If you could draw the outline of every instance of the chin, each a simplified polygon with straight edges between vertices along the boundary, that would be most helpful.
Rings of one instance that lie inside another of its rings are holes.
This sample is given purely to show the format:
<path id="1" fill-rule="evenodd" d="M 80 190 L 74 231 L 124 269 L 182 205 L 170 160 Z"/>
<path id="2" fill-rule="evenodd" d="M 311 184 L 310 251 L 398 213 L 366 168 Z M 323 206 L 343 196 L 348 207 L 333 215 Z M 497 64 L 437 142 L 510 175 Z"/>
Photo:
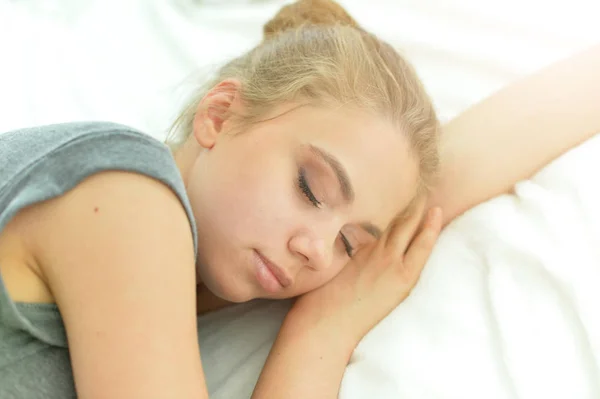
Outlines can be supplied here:
<path id="1" fill-rule="evenodd" d="M 255 299 L 254 297 L 246 293 L 238 292 L 240 291 L 221 289 L 218 285 L 215 289 L 207 284 L 207 288 L 216 296 L 220 298 L 229 302 L 236 303 L 243 303 Z"/>
<path id="2" fill-rule="evenodd" d="M 210 268 L 199 268 L 198 275 L 199 275 L 200 281 L 211 293 L 220 298 L 229 302 L 237 303 L 241 303 L 249 301 L 256 298 L 248 287 L 246 287 L 233 279 L 230 275 L 219 275 L 219 273 L 211 273 Z"/>

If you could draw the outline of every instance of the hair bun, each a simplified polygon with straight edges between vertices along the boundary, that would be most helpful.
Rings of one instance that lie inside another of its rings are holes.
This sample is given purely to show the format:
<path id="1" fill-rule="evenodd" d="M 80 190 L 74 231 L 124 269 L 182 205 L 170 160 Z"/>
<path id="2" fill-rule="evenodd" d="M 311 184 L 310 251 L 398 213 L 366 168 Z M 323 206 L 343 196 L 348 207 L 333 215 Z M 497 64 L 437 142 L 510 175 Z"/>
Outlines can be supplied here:
<path id="1" fill-rule="evenodd" d="M 307 24 L 318 25 L 347 25 L 353 27 L 358 28 L 358 24 L 346 11 L 343 7 L 333 0 L 300 0 L 285 6 L 263 27 L 264 39 L 270 38 L 288 29 L 295 29 Z"/>

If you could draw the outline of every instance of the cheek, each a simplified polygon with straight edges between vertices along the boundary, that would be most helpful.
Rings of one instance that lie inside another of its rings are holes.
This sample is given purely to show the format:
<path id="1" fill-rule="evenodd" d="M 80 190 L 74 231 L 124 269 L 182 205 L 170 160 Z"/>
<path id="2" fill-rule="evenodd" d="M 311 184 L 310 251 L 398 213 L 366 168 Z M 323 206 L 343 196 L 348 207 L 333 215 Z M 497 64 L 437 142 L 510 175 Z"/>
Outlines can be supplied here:
<path id="1" fill-rule="evenodd" d="M 193 175 L 188 186 L 188 195 L 198 223 L 198 229 L 210 235 L 226 229 L 227 226 L 234 226 L 233 222 L 243 220 L 240 215 L 244 212 L 240 207 L 235 205 L 240 205 L 239 196 L 236 196 L 237 191 L 233 185 L 225 183 L 219 181 L 218 176 L 208 176 L 200 174 Z"/>
<path id="2" fill-rule="evenodd" d="M 206 173 L 198 173 L 188 188 L 190 200 L 195 211 L 199 230 L 211 235 L 244 246 L 260 244 L 266 241 L 280 241 L 287 230 L 295 203 L 292 194 L 290 178 L 281 171 L 275 170 L 266 171 L 259 163 L 231 166 L 219 169 L 212 168 L 211 173 L 207 173 L 207 168 L 201 169 Z M 218 241 L 211 244 L 221 246 Z"/>

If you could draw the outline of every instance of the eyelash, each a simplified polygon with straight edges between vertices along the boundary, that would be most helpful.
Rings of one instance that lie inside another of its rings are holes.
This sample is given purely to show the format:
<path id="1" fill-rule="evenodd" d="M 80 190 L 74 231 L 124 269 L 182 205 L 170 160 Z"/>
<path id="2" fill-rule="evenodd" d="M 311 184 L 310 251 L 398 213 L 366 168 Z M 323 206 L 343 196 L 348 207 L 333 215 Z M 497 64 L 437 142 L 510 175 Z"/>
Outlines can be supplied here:
<path id="1" fill-rule="evenodd" d="M 306 175 L 305 171 L 302 167 L 299 171 L 298 180 L 298 184 L 300 189 L 307 199 L 316 207 L 320 208 L 322 204 L 319 200 L 317 200 L 309 186 L 306 179 Z"/>
<path id="2" fill-rule="evenodd" d="M 354 254 L 354 249 L 344 234 L 340 233 L 340 236 L 345 249 L 345 251 L 348 256 L 348 257 L 352 258 L 353 252 Z"/>
<path id="3" fill-rule="evenodd" d="M 314 207 L 320 208 L 322 204 L 314 195 L 307 182 L 305 170 L 302 168 L 300 168 L 298 176 L 298 185 L 300 189 L 303 194 Z M 344 246 L 345 251 L 348 256 L 352 257 L 354 249 L 344 234 L 340 233 L 340 237 Z"/>

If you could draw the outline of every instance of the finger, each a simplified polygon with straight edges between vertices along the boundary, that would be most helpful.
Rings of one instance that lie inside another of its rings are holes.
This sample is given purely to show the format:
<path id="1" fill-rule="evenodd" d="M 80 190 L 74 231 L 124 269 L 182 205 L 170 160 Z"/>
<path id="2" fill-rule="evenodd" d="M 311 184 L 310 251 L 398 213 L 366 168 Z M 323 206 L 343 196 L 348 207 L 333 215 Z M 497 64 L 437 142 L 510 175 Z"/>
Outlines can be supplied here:
<path id="1" fill-rule="evenodd" d="M 441 230 L 442 218 L 442 213 L 440 207 L 430 209 L 426 222 L 421 230 L 411 243 L 406 253 L 402 267 L 408 270 L 410 275 L 415 277 L 415 281 L 418 276 L 425 265 L 431 253 Z"/>
<path id="2" fill-rule="evenodd" d="M 425 206 L 425 200 L 421 199 L 415 208 L 414 212 L 407 218 L 397 218 L 390 226 L 387 231 L 384 243 L 386 250 L 390 251 L 394 254 L 401 256 L 404 254 L 409 244 L 422 220 Z"/>

